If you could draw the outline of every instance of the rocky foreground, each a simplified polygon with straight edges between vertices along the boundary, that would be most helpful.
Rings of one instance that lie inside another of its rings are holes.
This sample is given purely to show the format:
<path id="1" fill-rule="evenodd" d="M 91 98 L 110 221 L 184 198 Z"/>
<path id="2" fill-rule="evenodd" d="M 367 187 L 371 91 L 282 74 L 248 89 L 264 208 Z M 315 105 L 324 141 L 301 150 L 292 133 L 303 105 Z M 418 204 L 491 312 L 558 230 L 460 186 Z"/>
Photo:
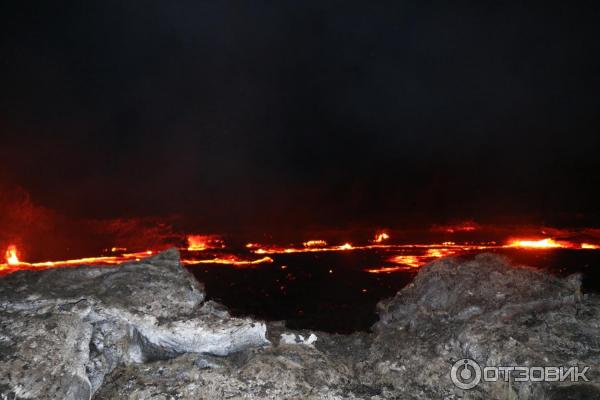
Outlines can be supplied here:
<path id="1" fill-rule="evenodd" d="M 468 263 L 446 258 L 422 268 L 413 283 L 377 306 L 380 317 L 371 334 L 333 335 L 316 332 L 291 332 L 282 324 L 231 317 L 223 306 L 205 299 L 204 289 L 180 264 L 177 250 L 170 250 L 149 259 L 113 267 L 84 267 L 37 271 L 21 271 L 0 279 L 0 399 L 365 399 L 600 399 L 600 298 L 581 293 L 579 276 L 560 279 L 529 268 L 511 266 L 499 256 L 481 255 Z M 451 382 L 450 373 L 453 362 L 468 357 L 483 366 L 589 366 L 588 382 L 483 382 L 470 390 L 459 389 Z"/>

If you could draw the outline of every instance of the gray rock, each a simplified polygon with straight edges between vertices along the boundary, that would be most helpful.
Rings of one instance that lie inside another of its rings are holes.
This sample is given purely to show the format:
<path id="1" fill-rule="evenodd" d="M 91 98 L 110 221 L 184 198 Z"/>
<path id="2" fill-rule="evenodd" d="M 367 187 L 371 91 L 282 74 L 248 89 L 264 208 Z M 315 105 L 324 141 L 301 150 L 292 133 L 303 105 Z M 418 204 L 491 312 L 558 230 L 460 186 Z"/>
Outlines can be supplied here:
<path id="1" fill-rule="evenodd" d="M 343 364 L 334 362 L 325 354 L 310 346 L 283 345 L 257 350 L 250 350 L 225 358 L 199 361 L 194 357 L 185 355 L 173 360 L 133 365 L 114 372 L 113 378 L 97 392 L 95 399 L 101 400 L 124 399 L 157 399 L 161 400 L 176 399 L 204 399 L 208 400 L 225 399 L 302 399 L 313 400 L 328 399 L 332 400 L 362 398 L 353 392 L 354 377 L 350 368 Z"/>
<path id="2" fill-rule="evenodd" d="M 291 332 L 279 321 L 266 324 L 246 319 L 232 318 L 223 306 L 204 299 L 204 292 L 179 264 L 174 251 L 141 262 L 114 267 L 63 269 L 52 271 L 16 273 L 0 281 L 0 399 L 98 399 L 371 399 L 600 399 L 600 299 L 595 295 L 582 295 L 580 275 L 561 279 L 533 269 L 513 266 L 499 256 L 481 255 L 470 261 L 444 259 L 424 267 L 410 285 L 377 306 L 380 317 L 371 334 L 333 335 L 320 332 Z M 453 362 L 469 357 L 483 366 L 553 366 L 588 365 L 590 383 L 483 382 L 469 391 L 456 388 L 449 378 Z M 318 340 L 281 340 L 287 338 L 308 338 L 314 333 Z"/>
<path id="3" fill-rule="evenodd" d="M 467 391 L 456 388 L 450 380 L 450 368 L 455 361 L 465 358 L 473 359 L 481 366 L 556 366 L 585 365 L 592 367 L 588 377 L 596 382 L 600 366 L 600 300 L 595 296 L 581 297 L 581 277 L 577 276 L 561 279 L 534 269 L 512 266 L 502 257 L 485 254 L 467 262 L 451 259 L 440 260 L 423 268 L 412 283 L 403 289 L 393 298 L 378 304 L 380 320 L 375 327 L 375 335 L 368 360 L 362 364 L 362 380 L 372 385 L 389 385 L 404 398 L 534 399 L 551 398 L 558 392 L 568 398 L 568 391 L 584 390 L 600 396 L 600 389 L 594 384 L 584 387 L 582 383 L 572 385 L 524 382 L 483 382 L 473 389 Z"/>
<path id="4" fill-rule="evenodd" d="M 89 360 L 88 344 L 92 336 L 92 324 L 83 321 L 76 315 L 54 315 L 49 313 L 29 316 L 25 319 L 12 313 L 0 312 L 2 342 L 0 356 L 0 398 L 15 399 L 90 399 L 92 392 L 92 385 L 86 371 L 86 365 Z"/>
<path id="5" fill-rule="evenodd" d="M 142 261 L 118 266 L 64 268 L 42 271 L 21 271 L 0 279 L 0 388 L 0 394 L 12 398 L 35 399 L 90 399 L 93 393 L 103 384 L 105 376 L 119 366 L 171 358 L 183 353 L 204 353 L 224 356 L 243 349 L 267 344 L 265 324 L 247 319 L 231 318 L 209 302 L 203 304 L 205 295 L 202 286 L 179 264 L 179 253 L 175 250 L 170 250 Z"/>

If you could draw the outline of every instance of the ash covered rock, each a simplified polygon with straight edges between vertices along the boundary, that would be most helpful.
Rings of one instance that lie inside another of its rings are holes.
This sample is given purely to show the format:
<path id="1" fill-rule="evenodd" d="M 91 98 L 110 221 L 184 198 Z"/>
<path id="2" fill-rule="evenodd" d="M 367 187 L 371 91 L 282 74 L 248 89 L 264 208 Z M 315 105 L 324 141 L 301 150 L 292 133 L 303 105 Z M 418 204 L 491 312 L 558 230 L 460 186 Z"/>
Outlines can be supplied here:
<path id="1" fill-rule="evenodd" d="M 38 399 L 89 399 L 102 384 L 106 375 L 121 365 L 171 358 L 183 353 L 204 353 L 224 356 L 248 347 L 267 345 L 265 324 L 247 319 L 232 318 L 210 302 L 204 302 L 205 294 L 203 288 L 179 263 L 179 253 L 175 250 L 169 250 L 158 255 L 139 262 L 123 264 L 118 266 L 66 268 L 42 271 L 21 271 L 0 279 L 0 394 L 9 398 Z"/>
<path id="2" fill-rule="evenodd" d="M 502 257 L 484 254 L 471 261 L 444 259 L 424 267 L 411 284 L 403 289 L 393 298 L 378 304 L 380 320 L 375 327 L 375 333 L 367 361 L 361 364 L 361 378 L 370 385 L 391 387 L 393 392 L 404 398 L 415 399 L 442 398 L 502 399 L 600 398 L 600 390 L 597 386 L 600 368 L 600 304 L 596 296 L 581 296 L 581 276 L 574 275 L 564 280 L 530 268 L 512 266 Z M 450 378 L 450 370 L 453 362 L 464 358 L 474 359 L 481 366 L 590 366 L 590 384 L 511 382 L 483 382 L 467 392 L 455 387 Z"/>
<path id="3" fill-rule="evenodd" d="M 423 268 L 411 284 L 378 306 L 380 319 L 371 333 L 336 335 L 308 331 L 296 332 L 287 330 L 282 322 L 265 323 L 231 317 L 223 306 L 205 299 L 202 287 L 179 265 L 177 252 L 171 251 L 141 262 L 114 267 L 86 267 L 36 272 L 19 272 L 0 280 L 0 399 L 21 399 L 332 399 L 600 399 L 600 301 L 596 295 L 581 295 L 579 275 L 561 279 L 533 269 L 511 266 L 504 258 L 483 254 L 470 261 L 443 259 Z M 455 360 L 471 358 L 483 366 L 590 366 L 587 383 L 483 382 L 469 391 L 459 389 L 452 384 L 449 373 Z"/>
<path id="4" fill-rule="evenodd" d="M 328 355 L 310 346 L 282 345 L 262 349 L 245 351 L 232 356 L 221 358 L 185 355 L 175 359 L 146 364 L 130 365 L 114 372 L 115 378 L 101 388 L 95 398 L 103 400 L 120 399 L 155 399 L 159 400 L 182 399 L 300 399 L 315 400 L 326 399 L 335 400 L 365 398 L 355 391 L 356 380 L 351 370 L 347 365 L 333 361 Z"/>

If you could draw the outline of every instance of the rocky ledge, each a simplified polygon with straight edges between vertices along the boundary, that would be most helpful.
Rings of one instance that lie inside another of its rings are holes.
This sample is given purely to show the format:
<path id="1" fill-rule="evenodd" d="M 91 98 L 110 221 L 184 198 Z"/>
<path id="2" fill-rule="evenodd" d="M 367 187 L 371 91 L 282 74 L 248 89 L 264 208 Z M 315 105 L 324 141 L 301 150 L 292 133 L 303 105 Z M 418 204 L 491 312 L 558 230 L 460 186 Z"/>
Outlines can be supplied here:
<path id="1" fill-rule="evenodd" d="M 9 399 L 357 399 L 600 399 L 600 301 L 596 295 L 581 294 L 581 278 L 577 275 L 562 279 L 525 267 L 511 266 L 504 258 L 483 254 L 470 261 L 444 259 L 422 268 L 413 283 L 378 305 L 380 320 L 369 334 L 335 335 L 316 332 L 291 332 L 281 323 L 266 323 L 246 318 L 233 318 L 222 305 L 206 300 L 203 288 L 180 264 L 177 250 L 170 250 L 149 259 L 110 267 L 83 267 L 38 271 L 21 271 L 0 279 L 0 400 Z M 511 381 L 483 382 L 467 391 L 452 384 L 450 371 L 454 363 L 467 357 L 482 366 L 590 366 L 584 382 L 521 382 Z"/>

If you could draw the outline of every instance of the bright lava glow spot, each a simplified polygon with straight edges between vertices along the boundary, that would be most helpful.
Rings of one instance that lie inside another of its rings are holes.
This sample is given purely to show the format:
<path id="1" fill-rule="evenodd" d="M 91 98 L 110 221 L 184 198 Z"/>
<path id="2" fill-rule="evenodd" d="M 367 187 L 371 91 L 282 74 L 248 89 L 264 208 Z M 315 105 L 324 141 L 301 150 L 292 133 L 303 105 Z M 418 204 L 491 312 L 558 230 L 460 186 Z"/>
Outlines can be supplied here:
<path id="1" fill-rule="evenodd" d="M 534 240 L 514 240 L 509 243 L 508 247 L 526 248 L 535 249 L 541 249 L 560 248 L 567 247 L 551 238 L 544 238 L 546 239 Z"/>
<path id="2" fill-rule="evenodd" d="M 399 255 L 391 258 L 389 261 L 394 263 L 396 264 L 400 264 L 412 267 L 420 267 L 423 263 L 419 258 L 418 256 L 406 255 Z"/>
<path id="3" fill-rule="evenodd" d="M 305 247 L 312 247 L 310 248 L 319 247 L 323 247 L 327 246 L 327 242 L 323 240 L 310 240 L 303 243 L 304 248 Z"/>
<path id="4" fill-rule="evenodd" d="M 598 245 L 587 243 L 581 243 L 581 249 L 600 249 L 600 246 Z"/>
<path id="5" fill-rule="evenodd" d="M 366 269 L 363 271 L 370 273 L 376 274 L 383 273 L 389 273 L 401 271 L 406 270 L 406 267 L 398 266 L 394 266 L 396 267 L 388 267 L 372 268 Z"/>
<path id="6" fill-rule="evenodd" d="M 444 248 L 435 248 L 433 249 L 428 249 L 426 255 L 428 257 L 435 258 L 439 258 L 449 256 L 455 254 L 456 252 L 455 250 Z"/>
<path id="7" fill-rule="evenodd" d="M 210 249 L 223 248 L 224 246 L 224 242 L 218 236 L 214 235 L 188 235 L 187 238 L 188 246 L 187 251 L 202 251 Z"/>
<path id="8" fill-rule="evenodd" d="M 381 233 L 377 233 L 374 240 L 372 241 L 375 243 L 381 243 L 384 241 L 388 240 L 390 237 L 386 232 L 379 232 Z"/>
<path id="9" fill-rule="evenodd" d="M 242 260 L 233 256 L 222 258 L 216 257 L 211 259 L 201 260 L 193 260 L 195 259 L 187 260 L 182 260 L 182 264 L 186 265 L 203 264 L 221 264 L 239 266 L 244 266 L 255 265 L 265 263 L 272 263 L 273 259 L 269 257 L 264 257 L 260 259 L 252 260 Z"/>
<path id="10" fill-rule="evenodd" d="M 6 251 L 5 257 L 8 265 L 18 265 L 20 262 L 18 258 L 18 253 L 17 249 L 15 245 L 10 245 Z"/>

